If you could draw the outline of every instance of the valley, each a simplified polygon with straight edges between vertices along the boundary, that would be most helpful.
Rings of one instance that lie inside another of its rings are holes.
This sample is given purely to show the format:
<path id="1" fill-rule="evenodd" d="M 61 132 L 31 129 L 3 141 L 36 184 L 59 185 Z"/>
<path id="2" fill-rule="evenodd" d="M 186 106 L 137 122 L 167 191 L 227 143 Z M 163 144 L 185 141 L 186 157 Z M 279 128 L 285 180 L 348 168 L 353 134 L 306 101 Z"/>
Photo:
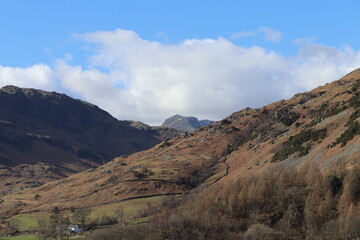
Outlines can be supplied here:
<path id="1" fill-rule="evenodd" d="M 15 191 L 12 185 L 14 181 L 10 178 L 7 187 L 12 190 L 1 196 L 0 213 L 6 222 L 17 221 L 22 231 L 36 231 L 38 224 L 36 219 L 49 217 L 55 210 L 70 218 L 78 209 L 91 208 L 91 221 L 95 222 L 107 216 L 109 221 L 105 226 L 118 222 L 112 230 L 119 235 L 118 229 L 138 237 L 143 233 L 150 239 L 187 239 L 248 239 L 246 234 L 251 235 L 250 231 L 270 233 L 273 239 L 301 239 L 319 234 L 331 223 L 338 227 L 344 217 L 354 217 L 353 213 L 348 213 L 351 205 L 354 212 L 358 211 L 359 196 L 351 190 L 350 186 L 355 180 L 349 176 L 358 176 L 359 142 L 360 70 L 356 70 L 338 80 L 305 93 L 300 93 L 287 100 L 282 100 L 257 109 L 246 108 L 208 126 L 201 127 L 194 131 L 181 134 L 157 144 L 151 148 L 124 156 L 114 156 L 113 160 L 89 165 L 75 173 L 57 180 L 56 176 L 48 175 L 51 180 L 33 188 L 22 188 Z M 313 200 L 333 214 L 316 223 L 311 222 L 320 210 L 308 204 Z M 35 174 L 43 175 L 42 169 L 51 170 L 50 163 L 33 165 Z M 89 235 L 89 239 L 99 239 L 106 232 Z M 340 180 L 339 185 L 328 185 L 331 178 Z M 292 214 L 298 214 L 296 220 L 284 217 Z M 120 210 L 125 213 L 120 219 L 117 214 Z M 331 186 L 336 188 L 330 197 Z M 350 224 L 356 224 L 357 218 L 353 219 Z M 286 233 L 286 225 L 292 232 Z M 139 134 L 136 129 L 128 131 Z M 14 176 L 17 168 L 12 168 Z M 313 211 L 311 217 L 307 211 Z M 329 205 L 324 205 L 327 200 Z"/>

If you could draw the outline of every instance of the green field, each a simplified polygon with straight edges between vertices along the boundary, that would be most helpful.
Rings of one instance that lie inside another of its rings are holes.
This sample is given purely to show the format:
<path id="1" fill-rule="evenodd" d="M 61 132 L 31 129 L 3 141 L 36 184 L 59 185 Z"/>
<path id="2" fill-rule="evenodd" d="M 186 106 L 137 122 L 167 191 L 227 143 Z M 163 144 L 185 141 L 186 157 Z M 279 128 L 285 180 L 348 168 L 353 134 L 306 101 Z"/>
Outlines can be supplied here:
<path id="1" fill-rule="evenodd" d="M 8 220 L 8 221 L 13 223 L 18 227 L 19 231 L 23 232 L 24 231 L 30 231 L 37 230 L 38 228 L 38 224 L 37 219 L 40 218 L 41 215 L 37 214 L 20 214 L 14 216 L 9 219 Z"/>
<path id="2" fill-rule="evenodd" d="M 28 235 L 30 236 L 23 235 L 25 236 L 21 236 L 7 237 L 0 237 L 0 240 L 39 240 L 41 239 L 37 236 L 32 236 Z M 83 236 L 78 236 L 74 237 L 70 237 L 70 239 L 80 239 L 85 237 Z"/>
<path id="3" fill-rule="evenodd" d="M 40 239 L 36 236 L 17 236 L 13 237 L 0 237 L 0 240 L 36 240 Z"/>
<path id="4" fill-rule="evenodd" d="M 122 210 L 124 215 L 125 221 L 129 224 L 138 224 L 148 222 L 149 217 L 134 217 L 140 209 L 145 209 L 154 204 L 155 206 L 163 201 L 169 197 L 166 196 L 157 196 L 141 199 L 135 199 L 127 201 L 116 203 L 109 205 L 105 206 L 93 207 L 91 210 L 91 214 L 89 217 L 89 222 L 102 220 L 102 218 L 108 216 L 116 218 L 117 216 L 117 212 Z M 50 213 L 42 212 L 41 213 L 23 214 L 16 215 L 8 219 L 7 220 L 17 227 L 19 231 L 23 234 L 29 233 L 28 234 L 36 232 L 38 229 L 38 219 L 47 219 Z M 0 237 L 0 240 L 40 240 L 40 237 L 32 235 L 21 235 L 23 236 L 5 237 Z M 67 217 L 73 220 L 72 217 L 73 213 L 69 211 L 64 211 L 63 213 L 65 217 Z M 75 237 L 71 237 L 70 239 L 75 239 L 84 238 L 84 236 L 79 236 Z"/>

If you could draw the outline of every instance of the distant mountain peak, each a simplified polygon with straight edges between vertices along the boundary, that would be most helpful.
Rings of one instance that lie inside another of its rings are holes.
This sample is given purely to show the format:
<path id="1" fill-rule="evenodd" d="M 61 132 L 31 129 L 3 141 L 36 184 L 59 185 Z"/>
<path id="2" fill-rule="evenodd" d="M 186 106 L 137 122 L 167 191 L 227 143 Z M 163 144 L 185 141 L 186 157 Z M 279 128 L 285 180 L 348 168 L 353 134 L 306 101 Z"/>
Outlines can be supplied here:
<path id="1" fill-rule="evenodd" d="M 200 127 L 204 126 L 209 125 L 215 122 L 216 121 L 206 120 L 201 120 L 199 121 L 196 117 L 188 116 L 183 116 L 179 114 L 177 114 L 165 120 L 165 122 L 161 125 L 164 127 L 168 127 L 176 129 L 180 131 L 193 131 Z"/>

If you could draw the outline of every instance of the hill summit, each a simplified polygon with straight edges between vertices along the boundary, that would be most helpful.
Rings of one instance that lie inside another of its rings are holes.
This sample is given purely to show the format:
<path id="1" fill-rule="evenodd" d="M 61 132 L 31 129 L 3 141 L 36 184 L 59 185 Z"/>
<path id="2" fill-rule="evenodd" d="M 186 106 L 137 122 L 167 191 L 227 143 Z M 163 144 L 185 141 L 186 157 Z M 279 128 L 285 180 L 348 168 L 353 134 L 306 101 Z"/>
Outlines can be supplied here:
<path id="1" fill-rule="evenodd" d="M 215 123 L 215 121 L 207 120 L 199 120 L 195 117 L 189 116 L 188 117 L 179 115 L 180 114 L 177 114 L 165 120 L 165 122 L 161 125 L 164 127 L 168 127 L 176 129 L 183 132 L 190 131 L 188 132 L 194 131 L 198 128 L 200 127 L 209 125 Z"/>

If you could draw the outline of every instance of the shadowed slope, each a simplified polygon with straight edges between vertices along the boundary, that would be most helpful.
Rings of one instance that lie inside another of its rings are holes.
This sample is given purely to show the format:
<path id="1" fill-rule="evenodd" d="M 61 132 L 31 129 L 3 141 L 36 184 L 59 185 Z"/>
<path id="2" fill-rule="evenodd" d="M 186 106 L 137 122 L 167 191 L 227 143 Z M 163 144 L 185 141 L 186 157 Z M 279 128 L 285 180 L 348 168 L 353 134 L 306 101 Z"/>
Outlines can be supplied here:
<path id="1" fill-rule="evenodd" d="M 7 86 L 0 89 L 0 166 L 3 173 L 0 178 L 8 175 L 19 176 L 19 180 L 13 179 L 1 180 L 9 185 L 14 185 L 15 181 L 20 181 L 22 176 L 29 178 L 29 181 L 37 181 L 35 185 L 41 184 L 44 179 L 35 179 L 38 177 L 42 178 L 46 176 L 51 179 L 61 177 L 92 167 L 98 166 L 120 155 L 126 155 L 149 148 L 162 141 L 177 135 L 175 130 L 163 128 L 153 128 L 144 124 L 127 121 L 119 121 L 106 112 L 94 105 L 78 100 L 73 99 L 63 94 L 32 89 L 19 88 L 14 86 Z M 0 191 L 4 187 L 0 185 Z M 24 173 L 23 169 L 27 169 Z"/>

